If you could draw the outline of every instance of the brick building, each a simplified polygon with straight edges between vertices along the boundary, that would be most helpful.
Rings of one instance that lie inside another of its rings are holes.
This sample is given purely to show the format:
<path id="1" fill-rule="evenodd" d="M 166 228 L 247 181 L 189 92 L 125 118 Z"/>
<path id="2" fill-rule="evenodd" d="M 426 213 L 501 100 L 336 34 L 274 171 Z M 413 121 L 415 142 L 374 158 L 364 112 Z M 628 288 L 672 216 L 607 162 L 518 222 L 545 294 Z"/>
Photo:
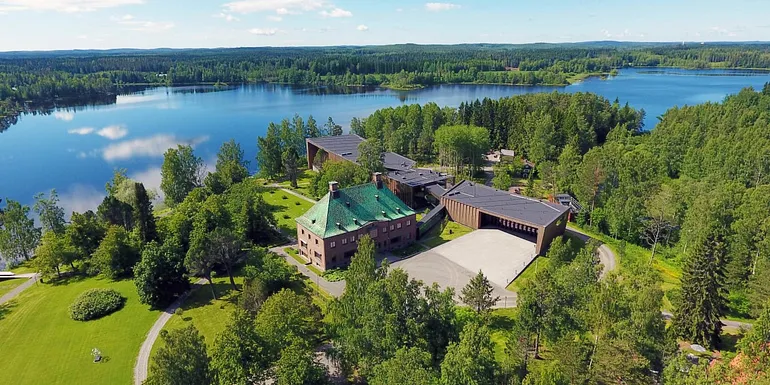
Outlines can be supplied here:
<path id="1" fill-rule="evenodd" d="M 499 228 L 535 243 L 536 254 L 544 254 L 554 238 L 564 234 L 566 225 L 569 208 L 562 205 L 513 194 L 480 184 L 467 181 L 463 181 L 444 193 L 441 197 L 441 202 L 445 207 L 450 218 L 454 221 L 475 229 L 484 228 Z"/>
<path id="2" fill-rule="evenodd" d="M 372 183 L 340 189 L 335 181 L 330 183 L 329 193 L 304 214 L 296 219 L 298 246 L 299 253 L 319 269 L 324 270 L 348 265 L 357 248 L 357 241 L 366 234 L 370 235 L 378 250 L 390 250 L 402 248 L 414 242 L 417 235 L 417 227 L 416 214 L 384 185 L 382 175 L 376 172 Z"/>
<path id="3" fill-rule="evenodd" d="M 383 180 L 384 184 L 407 205 L 412 208 L 421 208 L 427 206 L 430 199 L 429 187 L 435 186 L 446 187 L 447 181 L 452 181 L 450 175 L 416 167 L 416 162 L 393 152 L 383 152 L 383 165 L 386 170 Z M 364 140 L 361 136 L 350 134 L 352 135 L 331 136 L 306 139 L 307 155 L 307 164 L 309 169 L 316 169 L 313 164 L 321 164 L 327 160 L 338 161 L 346 161 L 357 163 L 358 155 L 358 147 Z M 317 156 L 323 157 L 316 161 Z"/>

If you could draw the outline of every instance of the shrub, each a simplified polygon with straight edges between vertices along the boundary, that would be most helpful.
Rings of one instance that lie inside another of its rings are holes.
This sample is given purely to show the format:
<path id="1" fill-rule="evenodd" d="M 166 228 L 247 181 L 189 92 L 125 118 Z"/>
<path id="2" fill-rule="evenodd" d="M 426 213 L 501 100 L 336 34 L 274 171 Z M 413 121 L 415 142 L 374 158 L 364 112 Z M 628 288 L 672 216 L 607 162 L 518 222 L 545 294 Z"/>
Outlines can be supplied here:
<path id="1" fill-rule="evenodd" d="M 323 273 L 323 278 L 330 282 L 336 282 L 341 281 L 346 279 L 346 270 L 338 269 L 329 269 Z"/>
<path id="2" fill-rule="evenodd" d="M 116 311 L 123 307 L 126 299 L 118 292 L 112 289 L 91 289 L 86 291 L 76 298 L 69 308 L 71 318 L 80 321 L 87 321 L 103 317 Z"/>
<path id="3" fill-rule="evenodd" d="M 288 198 L 286 195 L 282 195 L 282 199 L 285 200 L 289 199 Z"/>
<path id="4" fill-rule="evenodd" d="M 287 214 L 283 214 L 283 219 L 290 219 L 290 216 Z"/>
<path id="5" fill-rule="evenodd" d="M 183 317 L 184 313 L 184 310 L 180 307 L 175 310 L 174 314 L 180 317 L 180 318 Z"/>
<path id="6" fill-rule="evenodd" d="M 295 201 L 295 205 L 298 206 L 302 204 L 298 201 Z"/>

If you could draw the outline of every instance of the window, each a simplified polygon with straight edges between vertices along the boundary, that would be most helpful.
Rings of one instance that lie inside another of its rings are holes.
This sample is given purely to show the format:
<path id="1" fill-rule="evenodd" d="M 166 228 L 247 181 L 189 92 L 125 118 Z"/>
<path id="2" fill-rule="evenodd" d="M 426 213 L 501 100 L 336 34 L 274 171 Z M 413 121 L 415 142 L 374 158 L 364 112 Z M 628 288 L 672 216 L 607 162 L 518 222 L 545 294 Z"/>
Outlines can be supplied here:
<path id="1" fill-rule="evenodd" d="M 411 224 L 411 220 L 408 220 L 406 224 L 406 226 L 410 226 Z"/>
<path id="2" fill-rule="evenodd" d="M 335 248 L 336 246 L 336 242 L 332 241 L 331 243 L 330 241 L 330 248 Z"/>
<path id="3" fill-rule="evenodd" d="M 305 234 L 304 229 L 301 229 L 301 234 L 305 235 L 303 234 Z"/>
<path id="4" fill-rule="evenodd" d="M 352 237 L 351 235 L 350 241 L 351 243 L 355 243 L 356 239 L 355 240 L 355 235 L 353 235 Z"/>
<path id="5" fill-rule="evenodd" d="M 302 240 L 301 239 L 300 244 L 302 248 L 307 248 L 307 242 L 306 242 Z"/>
<path id="6" fill-rule="evenodd" d="M 358 237 L 359 240 L 365 235 L 363 234 L 359 234 Z"/>
<path id="7" fill-rule="evenodd" d="M 347 238 L 343 238 L 342 241 L 342 245 L 346 245 L 347 243 Z"/>
<path id="8" fill-rule="evenodd" d="M 411 239 L 411 233 L 407 233 L 407 239 Z"/>
<path id="9" fill-rule="evenodd" d="M 331 260 L 332 262 L 336 262 L 337 258 L 336 256 L 332 257 Z"/>
<path id="10" fill-rule="evenodd" d="M 402 228 L 402 223 L 399 222 L 397 225 L 397 228 L 400 229 Z"/>
<path id="11" fill-rule="evenodd" d="M 315 244 L 318 245 L 319 244 L 318 239 L 315 239 Z"/>
<path id="12" fill-rule="evenodd" d="M 308 240 L 312 238 L 311 237 L 309 233 L 307 235 Z"/>
<path id="13" fill-rule="evenodd" d="M 391 224 L 390 226 L 390 230 L 393 231 L 394 229 L 394 225 Z"/>
<path id="14" fill-rule="evenodd" d="M 387 226 L 386 226 L 382 228 L 382 232 L 385 233 L 387 232 Z"/>

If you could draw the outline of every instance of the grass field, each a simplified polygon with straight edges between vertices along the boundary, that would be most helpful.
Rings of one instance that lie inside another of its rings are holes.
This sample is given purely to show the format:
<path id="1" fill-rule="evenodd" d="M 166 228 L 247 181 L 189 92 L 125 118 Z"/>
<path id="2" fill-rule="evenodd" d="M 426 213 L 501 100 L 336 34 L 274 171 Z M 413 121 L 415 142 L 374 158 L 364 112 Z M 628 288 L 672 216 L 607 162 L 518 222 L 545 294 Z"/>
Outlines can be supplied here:
<path id="1" fill-rule="evenodd" d="M 194 325 L 205 339 L 209 352 L 218 334 L 222 332 L 230 318 L 230 314 L 236 307 L 240 292 L 233 290 L 228 277 L 224 275 L 213 278 L 217 299 L 213 299 L 210 287 L 208 283 L 194 290 L 182 306 L 183 312 L 182 316 L 174 315 L 164 327 L 164 330 L 172 330 L 184 327 L 190 324 Z M 159 338 L 153 346 L 152 355 L 156 352 L 159 347 L 163 345 L 163 341 Z M 235 276 L 236 283 L 240 288 L 243 283 L 243 276 Z"/>
<path id="2" fill-rule="evenodd" d="M 134 283 L 130 280 L 115 282 L 105 279 L 76 277 L 57 285 L 43 284 L 36 285 L 23 292 L 17 299 L 0 308 L 0 333 L 3 337 L 0 353 L 0 370 L 4 383 L 19 385 L 29 384 L 131 384 L 134 364 L 141 344 L 151 326 L 161 312 L 149 310 L 147 306 L 139 303 Z M 71 302 L 84 291 L 91 288 L 113 288 L 127 298 L 125 308 L 101 319 L 85 322 L 75 321 L 69 318 L 68 309 Z M 98 348 L 105 358 L 105 362 L 93 364 L 91 353 L 92 348 Z"/>
<path id="3" fill-rule="evenodd" d="M 27 281 L 27 278 L 21 279 L 4 279 L 0 280 L 0 297 Z"/>
<path id="4" fill-rule="evenodd" d="M 312 194 L 310 192 L 309 188 L 313 178 L 315 172 L 306 169 L 301 171 L 298 177 L 297 183 L 298 187 L 296 188 L 291 187 L 290 181 L 284 181 L 279 183 L 280 187 L 286 188 L 301 194 L 305 196 L 313 198 Z"/>
<path id="5" fill-rule="evenodd" d="M 430 231 L 426 237 L 421 240 L 422 243 L 431 248 L 433 248 L 474 231 L 470 228 L 450 220 L 439 234 L 434 235 L 440 228 L 438 226 Z"/>
<path id="6" fill-rule="evenodd" d="M 278 189 L 268 189 L 262 196 L 266 203 L 276 207 L 275 216 L 280 230 L 284 235 L 291 236 L 296 236 L 297 229 L 295 219 L 305 213 L 313 204 L 305 200 Z"/>
<path id="7" fill-rule="evenodd" d="M 551 264 L 552 260 L 546 257 L 542 256 L 538 256 L 531 264 L 527 266 L 525 270 L 512 282 L 510 283 L 506 289 L 510 291 L 517 292 L 523 287 L 526 282 L 534 278 L 536 273 L 540 270 L 548 268 Z"/>
<path id="8" fill-rule="evenodd" d="M 36 269 L 31 265 L 33 264 L 29 261 L 20 264 L 10 270 L 12 272 L 16 274 L 24 274 L 36 272 Z"/>

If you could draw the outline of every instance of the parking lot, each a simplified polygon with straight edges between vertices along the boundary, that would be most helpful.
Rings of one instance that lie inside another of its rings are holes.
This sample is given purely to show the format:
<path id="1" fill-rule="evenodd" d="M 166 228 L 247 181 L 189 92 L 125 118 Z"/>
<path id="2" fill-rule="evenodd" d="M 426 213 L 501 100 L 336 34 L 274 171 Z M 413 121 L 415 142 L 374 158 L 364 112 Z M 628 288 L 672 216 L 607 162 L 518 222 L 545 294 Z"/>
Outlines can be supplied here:
<path id="1" fill-rule="evenodd" d="M 438 283 L 442 288 L 453 287 L 458 295 L 462 289 L 480 269 L 493 285 L 495 295 L 502 297 L 497 306 L 506 307 L 515 305 L 515 294 L 504 289 L 535 257 L 535 244 L 500 230 L 488 229 L 480 229 L 410 258 L 393 263 L 392 267 L 399 267 L 408 272 L 411 277 L 421 280 L 427 284 Z"/>

